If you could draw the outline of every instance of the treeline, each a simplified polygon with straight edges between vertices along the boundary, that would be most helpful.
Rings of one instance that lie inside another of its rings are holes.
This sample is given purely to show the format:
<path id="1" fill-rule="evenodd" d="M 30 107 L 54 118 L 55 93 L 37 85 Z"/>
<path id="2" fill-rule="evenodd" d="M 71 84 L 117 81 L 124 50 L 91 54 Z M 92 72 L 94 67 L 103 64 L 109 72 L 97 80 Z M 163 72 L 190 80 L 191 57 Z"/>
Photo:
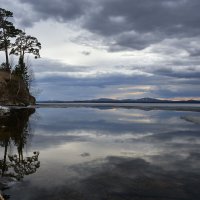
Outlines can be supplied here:
<path id="1" fill-rule="evenodd" d="M 32 78 L 32 73 L 30 73 L 29 66 L 30 68 L 29 63 L 28 64 L 25 60 L 25 56 L 26 54 L 30 54 L 34 55 L 35 58 L 40 58 L 40 54 L 39 52 L 41 48 L 41 44 L 36 37 L 35 37 L 28 35 L 23 31 L 15 27 L 13 23 L 12 24 L 13 13 L 10 11 L 0 8 L 0 51 L 4 52 L 5 57 L 5 61 L 4 62 L 0 64 L 0 70 L 3 70 L 15 75 L 19 76 L 24 82 L 28 88 L 30 87 L 30 83 Z M 18 57 L 18 63 L 14 66 L 13 67 L 10 61 L 10 55 L 14 55 Z"/>

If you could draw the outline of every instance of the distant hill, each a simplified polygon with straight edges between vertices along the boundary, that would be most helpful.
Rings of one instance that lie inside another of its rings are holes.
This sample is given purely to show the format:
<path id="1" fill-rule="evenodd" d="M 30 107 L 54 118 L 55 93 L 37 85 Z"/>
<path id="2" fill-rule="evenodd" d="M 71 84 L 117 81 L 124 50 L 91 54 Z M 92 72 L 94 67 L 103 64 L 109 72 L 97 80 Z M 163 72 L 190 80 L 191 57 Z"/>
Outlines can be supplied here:
<path id="1" fill-rule="evenodd" d="M 200 101 L 198 100 L 192 100 L 180 101 L 164 100 L 156 99 L 152 98 L 148 98 L 132 99 L 124 99 L 120 100 L 105 98 L 102 98 L 98 99 L 89 100 L 73 101 L 39 101 L 36 103 L 200 103 Z"/>

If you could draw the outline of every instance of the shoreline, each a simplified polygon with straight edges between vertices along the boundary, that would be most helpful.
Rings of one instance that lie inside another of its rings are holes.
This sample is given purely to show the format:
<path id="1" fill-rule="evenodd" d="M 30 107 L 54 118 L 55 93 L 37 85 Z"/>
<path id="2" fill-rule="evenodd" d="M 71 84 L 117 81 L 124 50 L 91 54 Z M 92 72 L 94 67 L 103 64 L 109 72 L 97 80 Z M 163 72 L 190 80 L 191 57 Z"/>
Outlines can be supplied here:
<path id="1" fill-rule="evenodd" d="M 78 108 L 83 107 L 88 108 L 107 109 L 119 108 L 126 109 L 132 109 L 147 110 L 145 111 L 152 110 L 168 110 L 181 111 L 185 111 L 200 112 L 200 104 L 191 104 L 185 103 L 187 104 L 179 103 L 174 104 L 176 103 L 171 104 L 169 103 L 38 103 L 33 107 L 38 108 Z"/>
<path id="2" fill-rule="evenodd" d="M 28 109 L 47 108 L 87 108 L 106 109 L 112 109 L 116 108 L 127 109 L 137 109 L 146 111 L 157 110 L 164 110 L 179 111 L 183 111 L 200 112 L 200 104 L 198 103 L 80 103 L 75 102 L 71 103 L 37 103 L 34 105 L 24 106 L 4 105 L 0 105 L 0 111 L 8 112 L 12 109 Z"/>

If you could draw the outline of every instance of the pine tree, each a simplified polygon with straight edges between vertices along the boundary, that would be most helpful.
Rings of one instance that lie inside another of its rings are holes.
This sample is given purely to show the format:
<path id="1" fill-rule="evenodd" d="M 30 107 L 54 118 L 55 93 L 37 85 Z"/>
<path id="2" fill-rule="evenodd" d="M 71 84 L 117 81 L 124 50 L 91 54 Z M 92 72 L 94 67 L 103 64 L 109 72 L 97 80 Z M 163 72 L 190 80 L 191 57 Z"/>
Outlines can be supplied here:
<path id="1" fill-rule="evenodd" d="M 21 78 L 24 82 L 27 88 L 29 88 L 29 78 L 28 67 L 24 62 L 22 57 L 20 55 L 19 61 L 17 66 L 16 64 L 15 70 L 13 71 L 13 75 L 14 74 Z"/>
<path id="2" fill-rule="evenodd" d="M 0 51 L 4 51 L 5 52 L 6 62 L 6 70 L 9 71 L 10 71 L 9 57 L 9 53 L 8 51 L 11 47 L 11 38 L 13 38 L 17 36 L 17 35 L 23 31 L 20 30 L 15 28 L 15 27 L 12 22 L 11 22 L 6 19 L 13 17 L 13 13 L 2 8 L 0 8 Z"/>

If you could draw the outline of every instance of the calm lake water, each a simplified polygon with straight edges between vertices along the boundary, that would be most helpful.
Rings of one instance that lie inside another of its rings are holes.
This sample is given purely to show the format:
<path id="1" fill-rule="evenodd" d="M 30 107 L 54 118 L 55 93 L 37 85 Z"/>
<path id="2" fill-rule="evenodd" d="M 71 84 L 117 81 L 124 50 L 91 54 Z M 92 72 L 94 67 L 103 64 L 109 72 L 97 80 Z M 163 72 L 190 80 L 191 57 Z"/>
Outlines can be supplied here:
<path id="1" fill-rule="evenodd" d="M 105 106 L 93 107 L 48 106 L 31 109 L 14 110 L 8 115 L 0 116 L 0 171 L 2 175 L 0 179 L 0 188 L 6 199 L 17 200 L 67 200 L 147 200 L 172 200 L 179 199 L 196 200 L 200 199 L 200 111 L 192 106 L 186 109 L 183 105 L 178 108 L 169 109 L 161 108 L 152 110 L 147 108 Z"/>

